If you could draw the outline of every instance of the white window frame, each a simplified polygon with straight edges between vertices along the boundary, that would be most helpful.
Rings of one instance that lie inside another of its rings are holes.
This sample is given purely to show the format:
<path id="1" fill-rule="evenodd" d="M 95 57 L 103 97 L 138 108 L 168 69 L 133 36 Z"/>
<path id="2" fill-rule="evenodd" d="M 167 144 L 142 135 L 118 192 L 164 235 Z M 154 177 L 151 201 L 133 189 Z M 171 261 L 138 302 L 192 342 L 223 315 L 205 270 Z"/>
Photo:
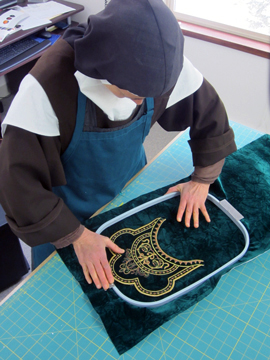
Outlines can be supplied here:
<path id="1" fill-rule="evenodd" d="M 212 21 L 185 14 L 179 13 L 174 11 L 176 0 L 164 0 L 166 4 L 174 13 L 177 19 L 177 20 L 193 24 L 212 29 L 231 34 L 257 41 L 269 44 L 270 42 L 270 36 L 263 34 L 244 29 Z"/>

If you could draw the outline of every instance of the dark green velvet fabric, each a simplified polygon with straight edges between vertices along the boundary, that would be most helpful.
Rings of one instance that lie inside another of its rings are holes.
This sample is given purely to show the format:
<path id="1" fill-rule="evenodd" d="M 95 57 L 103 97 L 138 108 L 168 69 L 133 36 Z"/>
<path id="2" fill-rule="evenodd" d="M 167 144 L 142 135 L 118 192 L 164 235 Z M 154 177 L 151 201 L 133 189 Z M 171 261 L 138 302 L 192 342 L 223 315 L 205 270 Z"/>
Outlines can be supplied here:
<path id="1" fill-rule="evenodd" d="M 179 201 L 179 196 L 171 199 L 137 213 L 111 226 L 101 233 L 111 238 L 113 234 L 126 228 L 128 232 L 117 237 L 116 244 L 125 249 L 127 253 L 113 257 L 118 259 L 115 264 L 116 275 L 122 279 L 134 283 L 136 279 L 146 292 L 138 291 L 134 285 L 127 285 L 117 281 L 117 276 L 115 282 L 118 288 L 123 294 L 136 301 L 149 302 L 160 300 L 190 285 L 216 270 L 238 255 L 243 250 L 245 243 L 243 234 L 235 224 L 220 210 L 211 202 L 207 200 L 207 209 L 212 220 L 211 225 L 202 219 L 199 228 L 186 228 L 182 222 L 178 223 L 176 218 Z M 160 227 L 152 225 L 150 229 L 143 229 L 139 230 L 142 226 L 150 223 L 160 217 L 164 220 Z M 170 293 L 166 292 L 171 276 L 179 277 Z M 157 231 L 158 245 L 163 252 L 158 252 L 155 246 L 155 242 L 148 240 L 154 237 Z M 135 235 L 131 234 L 130 229 L 136 231 Z M 139 270 L 141 274 L 131 273 Z M 180 264 L 175 259 L 183 260 Z M 221 242 L 219 235 L 223 233 Z M 184 277 L 182 272 L 188 272 Z M 134 243 L 135 238 L 140 240 Z M 121 266 L 126 272 L 121 271 Z M 145 235 L 145 239 L 139 239 Z M 110 252 L 108 258 L 112 257 Z M 201 260 L 203 264 L 198 264 Z M 130 250 L 133 242 L 132 251 Z"/>
<path id="2" fill-rule="evenodd" d="M 264 252 L 270 248 L 270 135 L 265 135 L 227 157 L 222 173 L 219 178 L 211 187 L 210 192 L 220 200 L 226 198 L 244 217 L 242 221 L 250 234 L 250 247 L 246 254 L 240 261 L 247 261 Z M 88 285 L 84 279 L 83 273 L 77 261 L 72 246 L 57 250 L 65 264 L 80 284 L 83 290 L 100 316 L 109 336 L 120 354 L 134 346 L 162 324 L 193 305 L 208 295 L 217 284 L 222 274 L 220 273 L 187 294 L 167 304 L 157 308 L 141 308 L 130 305 L 118 297 L 111 289 L 106 292 L 102 290 L 97 290 L 94 285 Z M 167 219 L 159 229 L 158 239 L 163 250 L 172 257 L 188 260 L 196 258 L 204 260 L 204 265 L 193 271 L 187 276 L 177 280 L 174 291 L 201 277 L 219 267 L 241 252 L 243 247 L 243 235 L 233 223 L 219 210 L 215 206 L 207 202 L 207 206 L 211 219 L 210 225 L 201 217 L 199 229 L 187 229 L 181 224 L 176 224 L 176 228 L 172 230 L 177 207 L 177 197 L 164 206 L 160 205 L 156 207 L 154 217 L 163 217 Z M 157 197 L 162 196 L 171 185 L 142 196 L 120 207 L 99 215 L 87 221 L 85 225 L 92 230 L 96 230 L 103 223 L 121 213 Z M 153 213 L 152 209 L 135 217 L 134 223 L 127 222 L 125 226 L 136 227 L 140 226 L 141 216 L 144 224 L 152 219 Z M 131 296 L 137 296 L 138 300 L 147 301 L 148 297 L 135 291 L 133 286 L 124 286 L 117 284 Z M 150 277 L 150 287 L 155 288 L 161 284 L 155 284 L 155 279 Z M 118 244 L 124 247 L 129 246 L 124 238 Z M 119 224 L 112 226 L 112 232 L 118 231 Z M 168 241 L 167 232 L 170 232 L 170 240 Z"/>

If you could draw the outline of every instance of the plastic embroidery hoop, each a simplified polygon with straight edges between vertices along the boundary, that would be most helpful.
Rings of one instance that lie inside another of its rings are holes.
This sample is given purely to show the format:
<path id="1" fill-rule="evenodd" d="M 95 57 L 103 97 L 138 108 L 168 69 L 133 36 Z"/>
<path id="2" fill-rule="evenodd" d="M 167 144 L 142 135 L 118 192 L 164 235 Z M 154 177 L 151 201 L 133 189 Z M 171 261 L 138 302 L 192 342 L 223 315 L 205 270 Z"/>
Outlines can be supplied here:
<path id="1" fill-rule="evenodd" d="M 208 193 L 207 199 L 213 203 L 229 217 L 241 231 L 244 237 L 245 241 L 245 245 L 242 251 L 238 255 L 222 266 L 194 283 L 163 299 L 155 301 L 149 302 L 145 302 L 134 300 L 130 298 L 125 295 L 119 290 L 115 284 L 111 285 L 111 287 L 118 296 L 130 304 L 140 307 L 145 307 L 152 308 L 162 306 L 175 299 L 186 294 L 202 284 L 209 279 L 238 261 L 244 256 L 248 249 L 250 241 L 249 240 L 249 235 L 244 225 L 239 221 L 244 217 L 226 200 L 220 201 L 212 195 Z M 162 202 L 170 199 L 177 196 L 180 196 L 179 192 L 174 192 L 160 197 L 145 203 L 130 210 L 106 222 L 97 229 L 96 233 L 101 234 L 105 229 L 118 222 L 139 212 L 155 205 Z"/>

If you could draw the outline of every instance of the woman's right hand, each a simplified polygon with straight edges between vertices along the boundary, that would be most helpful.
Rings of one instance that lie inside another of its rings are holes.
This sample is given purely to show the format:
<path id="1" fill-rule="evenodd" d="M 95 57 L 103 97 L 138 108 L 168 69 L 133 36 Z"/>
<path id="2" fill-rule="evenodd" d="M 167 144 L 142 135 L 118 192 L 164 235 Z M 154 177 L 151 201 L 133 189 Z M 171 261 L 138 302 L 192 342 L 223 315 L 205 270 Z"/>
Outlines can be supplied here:
<path id="1" fill-rule="evenodd" d="M 101 235 L 91 231 L 85 228 L 82 234 L 73 244 L 73 246 L 79 262 L 82 267 L 83 271 L 86 280 L 90 285 L 93 281 L 96 286 L 99 290 L 102 286 L 104 290 L 107 290 L 111 284 L 113 284 L 114 280 L 110 266 L 108 261 L 106 251 L 106 247 L 116 253 L 124 254 L 124 250 L 119 247 L 114 243 L 107 237 Z"/>

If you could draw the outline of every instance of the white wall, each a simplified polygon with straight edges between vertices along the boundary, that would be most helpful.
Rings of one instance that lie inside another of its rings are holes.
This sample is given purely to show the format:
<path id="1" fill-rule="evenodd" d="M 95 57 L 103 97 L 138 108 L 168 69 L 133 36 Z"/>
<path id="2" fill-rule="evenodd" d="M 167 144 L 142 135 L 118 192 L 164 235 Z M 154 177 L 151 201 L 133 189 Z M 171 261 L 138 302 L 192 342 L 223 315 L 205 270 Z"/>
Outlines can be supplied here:
<path id="1" fill-rule="evenodd" d="M 211 84 L 215 87 L 226 107 L 230 119 L 258 130 L 265 132 L 270 133 L 270 64 L 269 59 L 264 58 L 200 40 L 188 37 L 186 37 L 185 46 L 185 54 Z"/>
<path id="2" fill-rule="evenodd" d="M 253 128 L 270 134 L 270 67 L 269 60 L 255 55 L 248 54 L 243 52 L 189 37 L 185 37 L 185 54 L 191 61 L 202 73 L 205 77 L 216 89 L 224 103 L 230 119 Z M 101 11 L 104 7 L 105 0 L 72 0 L 85 6 L 85 10 L 72 18 L 76 21 L 84 23 L 87 19 L 88 15 Z"/>
<path id="3" fill-rule="evenodd" d="M 89 15 L 98 13 L 100 11 L 104 9 L 105 4 L 105 0 L 71 0 L 71 2 L 76 3 L 78 3 L 84 6 L 84 11 L 81 12 L 72 16 L 72 20 L 76 21 L 80 23 L 86 22 Z"/>

